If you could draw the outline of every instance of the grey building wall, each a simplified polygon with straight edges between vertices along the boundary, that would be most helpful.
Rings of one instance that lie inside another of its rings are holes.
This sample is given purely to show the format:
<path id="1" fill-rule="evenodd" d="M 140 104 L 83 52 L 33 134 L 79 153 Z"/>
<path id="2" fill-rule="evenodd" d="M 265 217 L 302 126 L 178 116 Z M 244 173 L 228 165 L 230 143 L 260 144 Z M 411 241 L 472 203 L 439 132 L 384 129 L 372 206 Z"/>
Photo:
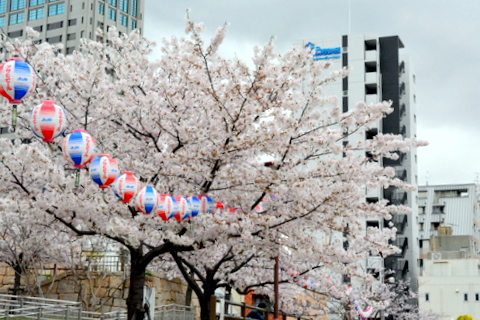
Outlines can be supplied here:
<path id="1" fill-rule="evenodd" d="M 143 33 L 143 24 L 144 0 L 0 0 L 0 25 L 2 32 L 12 38 L 25 37 L 25 27 L 30 26 L 40 33 L 40 41 L 46 41 L 52 44 L 62 43 L 64 47 L 61 52 L 68 54 L 79 48 L 80 38 L 103 41 L 102 37 L 97 38 L 96 33 L 97 28 L 101 28 L 106 32 L 110 26 L 115 26 L 120 32 L 127 33 L 136 28 Z"/>

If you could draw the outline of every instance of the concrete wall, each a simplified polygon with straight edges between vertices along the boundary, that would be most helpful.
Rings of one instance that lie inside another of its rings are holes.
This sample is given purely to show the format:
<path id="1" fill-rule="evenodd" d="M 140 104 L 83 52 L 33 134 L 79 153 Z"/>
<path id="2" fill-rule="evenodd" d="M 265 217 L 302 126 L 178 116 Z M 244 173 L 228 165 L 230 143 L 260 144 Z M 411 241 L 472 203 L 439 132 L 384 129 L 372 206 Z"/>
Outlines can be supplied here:
<path id="1" fill-rule="evenodd" d="M 436 260 L 425 259 L 423 276 L 419 277 L 419 305 L 421 310 L 429 310 L 442 315 L 441 319 L 444 320 L 456 319 L 458 315 L 468 314 L 476 316 L 480 315 L 480 286 L 479 263 L 478 259 Z"/>

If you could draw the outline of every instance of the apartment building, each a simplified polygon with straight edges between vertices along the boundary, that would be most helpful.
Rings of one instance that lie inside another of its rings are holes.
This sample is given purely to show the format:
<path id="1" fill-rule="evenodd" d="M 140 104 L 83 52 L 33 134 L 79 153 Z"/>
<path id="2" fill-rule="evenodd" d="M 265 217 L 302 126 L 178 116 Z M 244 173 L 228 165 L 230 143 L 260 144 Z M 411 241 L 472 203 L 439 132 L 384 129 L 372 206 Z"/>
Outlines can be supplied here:
<path id="1" fill-rule="evenodd" d="M 144 0 L 0 0 L 0 25 L 2 33 L 11 38 L 25 37 L 25 29 L 28 25 L 40 33 L 39 43 L 46 41 L 52 44 L 63 44 L 63 53 L 69 54 L 79 47 L 81 38 L 103 41 L 103 37 L 95 35 L 97 28 L 102 28 L 105 32 L 111 26 L 115 26 L 120 32 L 127 33 L 138 28 L 143 33 L 143 24 Z"/>
<path id="2" fill-rule="evenodd" d="M 407 138 L 416 137 L 416 107 L 415 74 L 408 56 L 402 52 L 404 45 L 398 36 L 379 37 L 375 35 L 345 35 L 336 37 L 317 39 L 306 39 L 296 44 L 312 47 L 315 60 L 328 60 L 332 62 L 335 70 L 339 70 L 344 67 L 350 67 L 351 71 L 348 77 L 337 83 L 323 87 L 325 95 L 331 95 L 341 97 L 343 112 L 351 111 L 359 101 L 365 101 L 367 104 L 391 100 L 393 104 L 394 112 L 376 124 L 365 133 L 357 134 L 344 139 L 343 144 L 354 144 L 358 141 L 374 138 L 378 133 L 400 134 Z M 394 271 L 396 280 L 409 279 L 413 290 L 417 290 L 418 272 L 418 226 L 417 222 L 418 208 L 416 191 L 404 191 L 396 188 L 380 189 L 366 189 L 366 199 L 373 202 L 383 199 L 388 199 L 390 203 L 409 206 L 412 210 L 411 214 L 398 214 L 393 217 L 393 222 L 398 231 L 394 244 L 402 249 L 402 253 L 385 258 L 377 256 L 370 257 L 366 263 L 367 270 L 372 271 L 381 266 Z M 385 166 L 394 167 L 397 177 L 411 184 L 417 184 L 417 154 L 415 149 L 407 153 L 401 154 L 399 160 L 381 159 L 371 159 Z M 369 219 L 365 221 L 366 226 L 382 228 L 388 224 L 381 219 Z"/>
<path id="3" fill-rule="evenodd" d="M 418 195 L 418 217 L 419 239 L 418 245 L 420 249 L 420 260 L 421 272 L 428 252 L 432 250 L 431 241 L 431 236 L 438 236 L 444 234 L 442 227 L 448 227 L 452 236 L 469 236 L 473 239 L 475 248 L 474 252 L 477 257 L 479 252 L 480 228 L 479 224 L 480 218 L 480 211 L 478 207 L 477 194 L 477 186 L 472 183 L 470 184 L 440 185 L 426 186 L 419 186 Z"/>

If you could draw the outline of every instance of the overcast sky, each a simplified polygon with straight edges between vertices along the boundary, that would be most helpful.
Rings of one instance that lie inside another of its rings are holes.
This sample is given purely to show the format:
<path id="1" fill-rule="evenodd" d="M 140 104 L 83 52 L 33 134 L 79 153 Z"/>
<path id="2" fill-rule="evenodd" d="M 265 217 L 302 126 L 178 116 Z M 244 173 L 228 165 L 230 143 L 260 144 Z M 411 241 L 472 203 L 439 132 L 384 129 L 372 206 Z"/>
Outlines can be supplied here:
<path id="1" fill-rule="evenodd" d="M 274 36 L 278 53 L 284 52 L 298 39 L 318 38 L 348 34 L 374 34 L 380 36 L 399 35 L 405 46 L 402 53 L 408 53 L 416 71 L 417 129 L 419 138 L 429 141 L 430 145 L 419 150 L 419 185 L 425 185 L 428 178 L 429 185 L 471 183 L 475 182 L 480 168 L 480 0 L 349 0 L 307 0 L 146 0 L 144 33 L 147 37 L 160 43 L 161 38 L 173 36 L 184 37 L 184 20 L 187 7 L 191 9 L 190 17 L 196 22 L 203 22 L 207 29 L 206 35 L 211 36 L 215 30 L 226 22 L 230 24 L 225 42 L 221 53 L 229 57 L 235 54 L 243 60 L 249 60 L 255 45 L 264 45 Z"/>

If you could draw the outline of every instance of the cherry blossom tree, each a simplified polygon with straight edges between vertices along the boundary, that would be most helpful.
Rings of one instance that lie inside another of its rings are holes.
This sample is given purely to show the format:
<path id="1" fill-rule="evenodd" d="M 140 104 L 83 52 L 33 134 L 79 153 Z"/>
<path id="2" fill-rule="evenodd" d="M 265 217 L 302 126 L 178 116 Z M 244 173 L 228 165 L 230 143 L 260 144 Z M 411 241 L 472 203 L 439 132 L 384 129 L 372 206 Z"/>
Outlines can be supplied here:
<path id="1" fill-rule="evenodd" d="M 251 67 L 239 59 L 224 59 L 217 53 L 226 31 L 221 27 L 208 44 L 201 37 L 203 27 L 187 19 L 186 26 L 187 39 L 173 37 L 163 41 L 159 60 L 149 57 L 154 43 L 134 32 L 124 36 L 111 27 L 104 43 L 84 40 L 82 50 L 69 55 L 59 54 L 59 49 L 46 43 L 35 44 L 30 40 L 4 44 L 7 50 L 22 57 L 36 70 L 39 81 L 36 92 L 18 107 L 19 119 L 16 134 L 21 138 L 33 138 L 28 123 L 30 109 L 44 99 L 54 100 L 66 110 L 70 129 L 84 129 L 96 138 L 98 150 L 117 159 L 122 170 L 133 171 L 143 183 L 155 186 L 159 192 L 177 195 L 207 195 L 233 209 L 233 213 L 202 215 L 180 222 L 140 214 L 133 204 L 123 204 L 108 190 L 102 191 L 89 179 L 87 171 L 82 169 L 81 187 L 74 187 L 74 170 L 62 157 L 60 140 L 48 147 L 38 139 L 27 145 L 12 144 L 8 139 L 0 141 L 1 156 L 0 175 L 7 191 L 2 194 L 2 209 L 15 207 L 17 212 L 29 212 L 42 222 L 54 219 L 79 237 L 102 236 L 127 249 L 131 255 L 130 289 L 127 301 L 129 319 L 143 316 L 143 290 L 146 268 L 155 259 L 170 253 L 191 285 L 206 275 L 203 290 L 194 289 L 198 296 L 212 294 L 212 288 L 229 283 L 240 290 L 265 281 L 268 265 L 281 247 L 288 248 L 289 255 L 283 255 L 283 266 L 309 269 L 320 264 L 339 273 L 360 273 L 353 262 L 366 258 L 369 252 L 394 252 L 387 242 L 395 232 L 389 229 L 365 231 L 361 218 L 372 217 L 389 219 L 394 212 L 408 212 L 407 208 L 390 205 L 385 201 L 370 203 L 365 202 L 365 188 L 393 187 L 412 188 L 394 177 L 393 168 L 384 168 L 364 154 L 390 158 L 424 143 L 392 135 L 378 135 L 372 140 L 357 139 L 392 111 L 389 102 L 367 105 L 360 102 L 354 110 L 342 114 L 336 98 L 322 96 L 322 87 L 346 75 L 348 70 L 329 72 L 330 62 L 313 61 L 310 49 L 296 47 L 283 54 L 275 53 L 273 43 L 254 49 Z M 10 120 L 10 109 L 6 106 L 0 110 L 0 125 L 7 126 Z M 348 223 L 350 247 L 346 251 L 341 244 L 345 239 L 340 233 Z M 201 319 L 206 320 L 210 311 L 208 305 L 201 303 Z M 193 272 L 196 278 L 187 277 L 186 270 Z M 321 241 L 328 236 L 332 241 Z"/>
<path id="2" fill-rule="evenodd" d="M 42 225 L 37 223 L 32 215 L 29 211 L 18 212 L 6 211 L 1 210 L 0 213 L 0 260 L 12 268 L 15 273 L 14 277 L 13 290 L 13 294 L 19 294 L 23 288 L 27 292 L 33 292 L 37 285 L 36 280 L 37 276 L 36 269 L 41 269 L 49 264 L 53 262 L 66 264 L 69 256 L 70 250 L 68 243 L 72 240 L 60 224 L 55 228 L 51 228 L 47 225 Z M 1 186 L 0 192 L 6 191 Z M 49 221 L 48 224 L 55 223 L 55 221 Z M 24 287 L 22 288 L 22 277 Z"/>

